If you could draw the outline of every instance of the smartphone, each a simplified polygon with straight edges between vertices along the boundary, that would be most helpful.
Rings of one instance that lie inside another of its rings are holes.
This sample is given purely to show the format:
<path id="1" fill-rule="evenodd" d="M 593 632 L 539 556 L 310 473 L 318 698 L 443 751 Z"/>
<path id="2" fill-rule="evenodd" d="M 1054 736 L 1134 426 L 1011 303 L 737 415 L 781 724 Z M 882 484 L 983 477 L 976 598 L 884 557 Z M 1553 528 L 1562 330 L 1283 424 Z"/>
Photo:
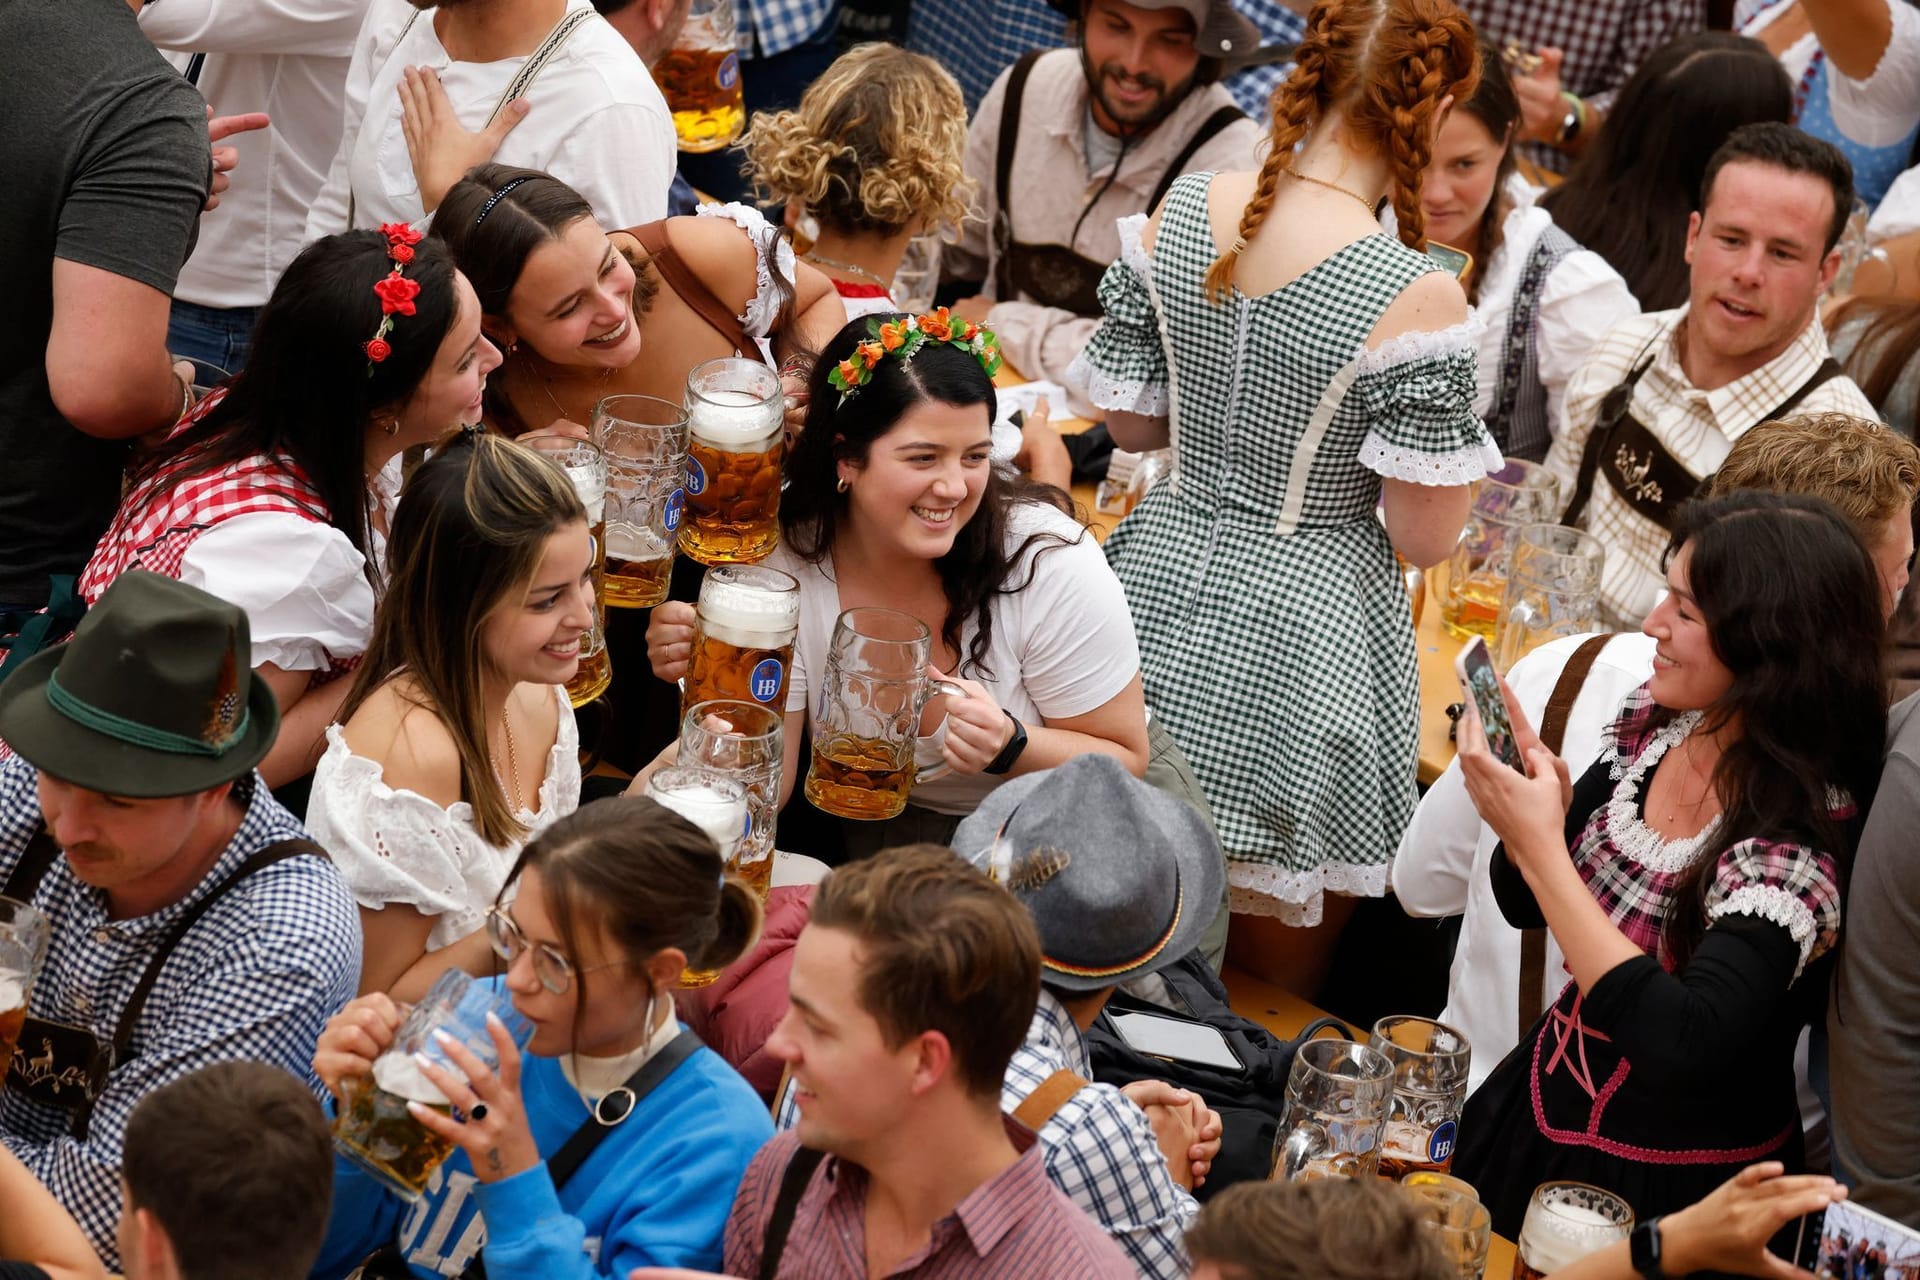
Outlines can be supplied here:
<path id="1" fill-rule="evenodd" d="M 1462 250 L 1429 240 L 1427 251 L 1429 257 L 1464 283 L 1472 270 L 1474 260 L 1470 254 Z"/>
<path id="2" fill-rule="evenodd" d="M 1812 1215 L 1804 1220 L 1800 1264 L 1810 1270 L 1818 1280 L 1852 1280 L 1857 1276 L 1912 1274 L 1907 1269 L 1920 1255 L 1920 1234 L 1870 1209 L 1844 1201 L 1829 1206 L 1813 1231 L 1806 1230 L 1816 1222 Z"/>
<path id="3" fill-rule="evenodd" d="M 1219 1030 L 1202 1022 L 1152 1014 L 1110 1012 L 1109 1017 L 1120 1037 L 1136 1051 L 1152 1056 L 1227 1070 L 1244 1071 L 1245 1065 Z"/>
<path id="4" fill-rule="evenodd" d="M 1520 772 L 1525 770 L 1500 684 L 1484 639 L 1475 635 L 1461 650 L 1455 661 L 1456 671 L 1477 712 L 1491 752 L 1504 763 Z"/>

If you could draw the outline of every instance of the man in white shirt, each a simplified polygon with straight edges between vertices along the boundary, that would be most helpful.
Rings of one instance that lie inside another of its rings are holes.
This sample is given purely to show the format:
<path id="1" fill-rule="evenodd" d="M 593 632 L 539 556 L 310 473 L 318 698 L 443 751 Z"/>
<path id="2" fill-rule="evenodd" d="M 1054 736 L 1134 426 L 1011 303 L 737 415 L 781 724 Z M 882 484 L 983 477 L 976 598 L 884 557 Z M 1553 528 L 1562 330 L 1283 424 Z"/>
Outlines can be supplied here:
<path id="1" fill-rule="evenodd" d="M 141 30 L 160 50 L 195 55 L 188 72 L 216 114 L 264 110 L 273 121 L 269 129 L 238 134 L 231 141 L 245 174 L 202 219 L 197 247 L 181 271 L 173 295 L 168 334 L 169 350 L 196 363 L 203 385 L 218 379 L 207 367 L 235 374 L 244 364 L 255 319 L 279 276 L 304 243 L 306 218 L 340 142 L 345 84 L 354 40 L 369 0 L 167 0 L 138 8 Z"/>
<path id="2" fill-rule="evenodd" d="M 1408 914 L 1433 917 L 1463 914 L 1442 1020 L 1463 1032 L 1473 1049 L 1469 1086 L 1476 1089 L 1571 979 L 1550 933 L 1537 936 L 1524 966 L 1522 933 L 1508 924 L 1495 901 L 1488 869 L 1497 838 L 1472 807 L 1456 760 L 1428 790 L 1402 840 L 1392 871 L 1393 891 Z M 1891 615 L 1905 587 L 1913 550 L 1912 509 L 1920 484 L 1920 449 L 1884 425 L 1836 414 L 1820 414 L 1767 423 L 1745 434 L 1726 457 L 1714 482 L 1715 492 L 1751 489 L 1815 496 L 1836 506 L 1866 542 L 1882 577 L 1883 607 Z M 1560 753 L 1575 779 L 1593 765 L 1624 697 L 1651 677 L 1656 639 L 1645 635 L 1616 635 L 1600 650 L 1583 682 L 1573 673 Z M 1555 641 L 1526 656 L 1506 675 L 1509 686 L 1529 722 L 1539 727 L 1562 676 L 1590 636 Z"/>
<path id="3" fill-rule="evenodd" d="M 1563 519 L 1591 531 L 1607 548 L 1600 600 L 1603 618 L 1615 628 L 1633 628 L 1649 613 L 1665 582 L 1660 563 L 1672 510 L 1718 468 L 1740 437 L 1759 423 L 1799 412 L 1836 412 L 1877 420 L 1877 411 L 1831 359 L 1816 305 L 1840 265 L 1836 246 L 1853 201 L 1850 167 L 1836 148 L 1787 125 L 1767 122 L 1736 129 L 1709 162 L 1689 231 L 1690 297 L 1686 308 L 1645 314 L 1615 326 L 1569 382 L 1563 403 L 1563 422 L 1546 461 L 1571 501 Z"/>
<path id="4" fill-rule="evenodd" d="M 546 171 L 581 192 L 606 228 L 625 228 L 664 217 L 677 153 L 669 110 L 639 55 L 585 0 L 468 0 L 434 9 L 410 0 L 373 0 L 354 46 L 347 82 L 343 138 L 306 224 L 307 239 L 387 222 L 420 222 L 427 214 L 402 126 L 399 89 L 406 67 L 423 67 L 435 75 L 461 131 L 480 136 L 497 114 L 524 99 L 525 114 L 498 143 L 498 162 Z"/>

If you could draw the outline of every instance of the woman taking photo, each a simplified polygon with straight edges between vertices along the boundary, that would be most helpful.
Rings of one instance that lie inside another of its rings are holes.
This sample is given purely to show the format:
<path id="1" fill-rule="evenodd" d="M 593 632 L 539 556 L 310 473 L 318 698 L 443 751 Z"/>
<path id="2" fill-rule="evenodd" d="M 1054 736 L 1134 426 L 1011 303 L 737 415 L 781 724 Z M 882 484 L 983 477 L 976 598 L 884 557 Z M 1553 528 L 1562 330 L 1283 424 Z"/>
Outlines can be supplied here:
<path id="1" fill-rule="evenodd" d="M 1668 593 L 1642 626 L 1656 642 L 1654 676 L 1624 702 L 1600 759 L 1575 782 L 1509 702 L 1526 774 L 1496 761 L 1471 711 L 1458 732 L 1463 777 L 1480 815 L 1502 839 L 1491 864 L 1496 898 L 1511 925 L 1550 928 L 1574 981 L 1468 1102 L 1453 1171 L 1478 1187 L 1499 1233 L 1516 1233 L 1535 1185 L 1552 1178 L 1585 1180 L 1625 1196 L 1640 1221 L 1688 1206 L 1752 1161 L 1779 1160 L 1791 1174 L 1805 1167 L 1793 1064 L 1796 1039 L 1821 1001 L 1839 928 L 1845 872 L 1880 769 L 1887 713 L 1879 662 L 1884 628 L 1880 579 L 1868 552 L 1838 512 L 1816 499 L 1741 491 L 1685 506 L 1678 516 L 1667 564 Z"/>
<path id="2" fill-rule="evenodd" d="M 311 772 L 349 683 L 339 679 L 368 647 L 398 476 L 390 464 L 405 450 L 480 420 L 483 388 L 501 355 L 481 333 L 479 302 L 443 247 L 402 226 L 330 236 L 309 246 L 289 265 L 259 317 L 248 367 L 230 385 L 203 400 L 160 448 L 135 462 L 123 504 L 81 576 L 80 593 L 89 606 L 125 570 L 138 567 L 179 578 L 247 610 L 256 672 L 276 693 L 283 717 L 279 738 L 260 768 L 269 785 L 280 786 Z"/>
<path id="3" fill-rule="evenodd" d="M 547 1164 L 577 1131 L 618 1110 L 617 1094 L 658 1054 L 684 1052 L 671 994 L 684 966 L 724 967 L 752 945 L 761 917 L 754 890 L 724 872 L 716 846 L 697 827 L 646 798 L 601 800 L 556 823 L 525 847 L 487 915 L 486 931 L 515 1009 L 535 1026 L 524 1053 L 499 1029 L 500 1067 L 489 1072 L 455 1049 L 448 1055 L 469 1069 L 469 1084 L 436 1069 L 427 1074 L 465 1116 L 464 1124 L 421 1107 L 416 1116 L 458 1148 L 411 1207 L 344 1158 L 337 1160 L 331 1228 L 313 1275 L 341 1277 L 375 1250 L 385 1250 L 396 1273 L 425 1278 L 463 1275 L 476 1252 L 491 1276 L 623 1280 L 634 1267 L 717 1268 L 724 1224 L 747 1163 L 772 1132 L 764 1104 L 713 1051 L 699 1046 L 629 1105 L 587 1157 L 558 1186 Z M 319 1041 L 313 1069 L 340 1104 L 346 1082 L 371 1076 L 374 1061 L 393 1041 L 403 1015 L 389 996 L 371 993 L 351 1003 L 330 1021 Z"/>
<path id="4" fill-rule="evenodd" d="M 563 685 L 577 670 L 579 643 L 592 617 L 591 544 L 583 509 L 565 472 L 535 452 L 476 428 L 463 434 L 413 473 L 394 519 L 388 591 L 368 649 L 316 770 L 306 825 L 334 857 L 360 907 L 365 947 L 360 990 L 415 1000 L 448 966 L 483 973 L 489 948 L 481 925 L 523 840 L 579 805 L 578 733 Z"/>
<path id="5" fill-rule="evenodd" d="M 1389 857 L 1414 809 L 1418 710 L 1413 625 L 1394 553 L 1425 567 L 1448 555 L 1467 513 L 1470 488 L 1500 457 L 1474 411 L 1475 352 L 1463 290 L 1425 254 L 1422 177 L 1448 101 L 1472 96 L 1479 72 L 1471 23 L 1445 0 L 1328 0 L 1314 8 L 1294 73 L 1275 96 L 1269 155 L 1261 172 L 1180 177 L 1150 223 L 1123 225 L 1124 253 L 1100 285 L 1107 318 L 1084 354 L 1093 400 L 1107 408 L 1115 444 L 1131 451 L 1168 447 L 1178 413 L 1175 481 L 1155 487 L 1106 543 L 1139 629 L 1148 700 L 1194 764 L 1227 848 L 1239 962 L 1307 996 L 1314 994 L 1354 896 L 1385 893 Z M 1372 210 L 1391 197 L 1399 239 L 1383 234 Z"/>
<path id="6" fill-rule="evenodd" d="M 1428 240 L 1466 252 L 1471 264 L 1462 281 L 1483 325 L 1479 339 L 1474 405 L 1503 454 L 1541 462 L 1546 455 L 1567 382 L 1614 323 L 1638 313 L 1640 307 L 1618 274 L 1600 256 L 1578 246 L 1535 201 L 1534 189 L 1515 172 L 1514 141 L 1522 113 L 1507 70 L 1497 51 L 1481 46 L 1481 80 L 1476 94 L 1450 112 L 1437 137 L 1420 194 Z"/>

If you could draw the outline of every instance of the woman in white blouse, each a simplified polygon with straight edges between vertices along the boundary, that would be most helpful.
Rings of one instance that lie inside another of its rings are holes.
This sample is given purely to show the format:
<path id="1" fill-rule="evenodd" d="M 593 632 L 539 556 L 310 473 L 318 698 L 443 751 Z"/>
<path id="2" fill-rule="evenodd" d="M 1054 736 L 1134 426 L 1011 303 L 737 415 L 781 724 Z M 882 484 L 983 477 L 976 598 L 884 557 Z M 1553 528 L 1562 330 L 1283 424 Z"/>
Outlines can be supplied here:
<path id="1" fill-rule="evenodd" d="M 1559 426 L 1561 401 L 1567 382 L 1598 340 L 1617 322 L 1641 310 L 1623 279 L 1600 256 L 1579 246 L 1535 203 L 1535 190 L 1514 172 L 1514 138 L 1521 111 L 1503 61 L 1495 50 L 1482 46 L 1480 86 L 1472 98 L 1451 112 L 1437 137 L 1420 195 L 1430 241 L 1468 253 L 1472 263 L 1463 281 L 1479 321 L 1475 411 L 1481 415 L 1504 455 L 1542 460 Z"/>
<path id="2" fill-rule="evenodd" d="M 592 618 L 591 543 L 583 509 L 565 472 L 533 451 L 477 430 L 469 430 L 413 473 L 396 514 L 389 550 L 390 581 L 370 646 L 316 772 L 306 825 L 339 865 L 361 909 L 364 944 L 361 992 L 386 991 L 398 1000 L 415 999 L 448 967 L 485 974 L 491 953 L 482 926 L 520 846 L 535 832 L 578 807 L 580 783 L 577 731 L 563 684 L 578 668 L 579 643 Z"/>

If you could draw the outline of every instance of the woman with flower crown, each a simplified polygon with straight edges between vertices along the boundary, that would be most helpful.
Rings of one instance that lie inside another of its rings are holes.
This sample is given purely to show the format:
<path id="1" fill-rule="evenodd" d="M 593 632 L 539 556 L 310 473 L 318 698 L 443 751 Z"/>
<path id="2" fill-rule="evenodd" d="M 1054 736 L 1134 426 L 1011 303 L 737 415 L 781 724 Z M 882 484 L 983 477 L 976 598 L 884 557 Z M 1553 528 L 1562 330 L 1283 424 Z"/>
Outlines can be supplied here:
<path id="1" fill-rule="evenodd" d="M 89 605 L 126 569 L 162 572 L 242 606 L 248 615 L 254 669 L 279 697 L 283 727 L 259 771 L 276 788 L 311 773 L 350 681 L 335 678 L 352 669 L 368 646 L 397 486 L 391 462 L 410 446 L 426 444 L 480 418 L 485 381 L 502 357 L 482 333 L 479 300 L 444 247 L 402 224 L 316 240 L 290 264 L 258 319 L 247 369 L 191 409 L 164 443 L 134 463 L 121 508 L 83 571 L 79 593 Z"/>

